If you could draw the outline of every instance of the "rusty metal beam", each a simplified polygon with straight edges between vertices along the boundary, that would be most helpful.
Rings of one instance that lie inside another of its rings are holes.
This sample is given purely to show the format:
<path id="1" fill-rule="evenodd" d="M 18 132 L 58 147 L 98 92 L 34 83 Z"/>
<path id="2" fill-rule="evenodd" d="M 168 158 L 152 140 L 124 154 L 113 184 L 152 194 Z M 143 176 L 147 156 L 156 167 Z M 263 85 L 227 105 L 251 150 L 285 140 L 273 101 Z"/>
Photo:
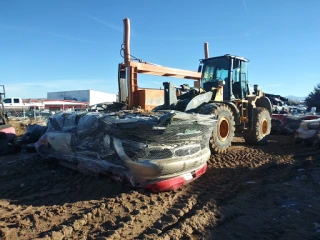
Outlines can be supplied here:
<path id="1" fill-rule="evenodd" d="M 124 25 L 124 31 L 123 42 L 124 54 L 124 58 L 126 66 L 128 66 L 131 59 L 130 58 L 131 54 L 130 56 L 130 20 L 127 18 L 126 17 L 123 21 Z"/>
<path id="2" fill-rule="evenodd" d="M 119 82 L 120 80 L 120 72 L 124 72 L 121 76 L 126 72 L 128 95 L 128 104 L 130 108 L 139 104 L 138 76 L 138 74 L 146 74 L 160 76 L 179 78 L 195 80 L 200 81 L 201 77 L 201 73 L 193 71 L 172 68 L 140 62 L 135 62 L 131 61 L 130 48 L 130 21 L 127 17 L 123 20 L 124 28 L 123 42 L 124 58 L 124 63 L 119 65 Z M 123 89 L 118 89 L 120 93 Z M 146 97 L 150 96 L 147 93 Z M 145 99 L 146 102 L 149 99 Z"/>
<path id="3" fill-rule="evenodd" d="M 132 66 L 130 66 L 127 69 L 128 69 L 128 102 L 129 106 L 135 106 L 136 102 L 137 104 L 137 99 L 135 99 L 136 97 L 135 92 L 139 91 L 138 90 L 138 75 L 137 68 Z M 131 62 L 130 62 L 130 65 L 133 63 Z"/>
<path id="4" fill-rule="evenodd" d="M 132 67 L 136 67 L 138 73 L 149 74 L 151 75 L 164 76 L 179 78 L 189 79 L 196 80 L 200 80 L 201 78 L 201 73 L 193 71 L 187 70 L 178 69 L 161 66 L 149 64 L 148 63 L 130 62 L 130 66 Z"/>

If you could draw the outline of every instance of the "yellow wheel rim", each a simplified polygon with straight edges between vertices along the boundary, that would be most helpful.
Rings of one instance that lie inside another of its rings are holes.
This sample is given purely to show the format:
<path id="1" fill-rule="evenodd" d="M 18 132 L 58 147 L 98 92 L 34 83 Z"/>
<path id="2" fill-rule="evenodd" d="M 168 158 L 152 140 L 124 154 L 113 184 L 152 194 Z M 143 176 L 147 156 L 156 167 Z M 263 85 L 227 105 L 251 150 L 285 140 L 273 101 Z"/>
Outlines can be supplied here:
<path id="1" fill-rule="evenodd" d="M 228 137 L 230 133 L 230 125 L 228 119 L 224 117 L 223 117 L 219 120 L 218 131 L 218 136 L 221 141 L 225 141 Z"/>
<path id="2" fill-rule="evenodd" d="M 267 134 L 268 130 L 268 123 L 267 119 L 263 119 L 262 124 L 262 134 L 265 135 Z"/>

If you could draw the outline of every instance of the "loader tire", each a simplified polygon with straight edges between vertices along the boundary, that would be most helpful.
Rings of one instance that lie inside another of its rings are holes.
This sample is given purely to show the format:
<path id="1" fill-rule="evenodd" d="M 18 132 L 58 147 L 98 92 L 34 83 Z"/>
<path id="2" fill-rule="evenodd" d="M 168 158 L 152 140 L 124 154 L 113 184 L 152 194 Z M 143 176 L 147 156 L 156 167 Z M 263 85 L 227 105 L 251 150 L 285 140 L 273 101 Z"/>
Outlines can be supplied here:
<path id="1" fill-rule="evenodd" d="M 245 130 L 243 133 L 244 138 L 246 142 L 246 143 L 253 144 L 263 145 L 266 144 L 271 131 L 271 119 L 269 111 L 266 108 L 258 107 L 254 109 L 253 110 L 253 120 L 252 125 L 253 123 L 253 128 L 248 130 Z"/>
<path id="2" fill-rule="evenodd" d="M 209 103 L 200 108 L 199 113 L 202 114 L 215 114 L 217 121 L 217 125 L 214 129 L 211 135 L 209 144 L 212 153 L 225 153 L 231 145 L 232 140 L 234 136 L 235 128 L 235 122 L 233 114 L 231 109 L 227 106 L 222 104 L 220 105 Z"/>

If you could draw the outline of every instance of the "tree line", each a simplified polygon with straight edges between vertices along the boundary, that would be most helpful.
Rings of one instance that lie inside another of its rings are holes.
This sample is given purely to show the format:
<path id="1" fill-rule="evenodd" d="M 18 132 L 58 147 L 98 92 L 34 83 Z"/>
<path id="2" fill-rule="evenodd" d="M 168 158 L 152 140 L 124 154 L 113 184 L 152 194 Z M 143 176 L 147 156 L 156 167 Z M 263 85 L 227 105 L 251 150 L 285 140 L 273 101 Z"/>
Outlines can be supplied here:
<path id="1" fill-rule="evenodd" d="M 309 93 L 309 94 L 305 100 L 307 106 L 309 111 L 312 108 L 310 107 L 315 107 L 317 108 L 317 112 L 320 111 L 320 83 L 316 86 L 315 86 L 313 91 Z"/>

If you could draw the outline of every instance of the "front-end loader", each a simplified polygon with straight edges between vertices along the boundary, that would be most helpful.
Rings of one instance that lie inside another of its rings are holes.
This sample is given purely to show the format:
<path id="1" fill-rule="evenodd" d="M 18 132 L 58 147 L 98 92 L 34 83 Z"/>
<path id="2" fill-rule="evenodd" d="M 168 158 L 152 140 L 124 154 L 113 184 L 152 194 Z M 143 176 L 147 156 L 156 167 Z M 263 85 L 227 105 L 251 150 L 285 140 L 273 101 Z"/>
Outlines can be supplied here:
<path id="1" fill-rule="evenodd" d="M 165 104 L 157 109 L 173 109 L 186 112 L 194 112 L 202 114 L 215 114 L 218 121 L 216 129 L 213 130 L 210 142 L 212 152 L 217 153 L 223 153 L 228 149 L 236 132 L 242 132 L 246 142 L 252 144 L 263 144 L 267 142 L 267 137 L 270 133 L 271 129 L 271 122 L 272 106 L 270 101 L 258 87 L 258 85 L 254 85 L 254 91 L 250 92 L 248 81 L 248 60 L 242 57 L 235 56 L 228 54 L 217 57 L 208 57 L 207 43 L 205 43 L 205 59 L 200 60 L 199 70 L 202 74 L 199 89 L 195 88 L 182 95 L 176 94 L 177 91 L 171 83 L 164 83 L 165 97 Z"/>
<path id="2" fill-rule="evenodd" d="M 217 57 L 209 57 L 208 43 L 205 43 L 204 47 L 205 58 L 200 61 L 200 65 L 198 71 L 193 71 L 170 68 L 145 62 L 140 59 L 134 58 L 130 53 L 130 21 L 126 18 L 124 21 L 124 39 L 122 47 L 124 62 L 120 64 L 118 69 L 119 101 L 125 104 L 130 109 L 136 107 L 140 107 L 147 111 L 152 110 L 175 110 L 185 112 L 204 114 L 211 114 L 215 115 L 218 121 L 217 127 L 214 128 L 210 139 L 210 145 L 213 153 L 224 153 L 230 146 L 236 131 L 242 133 L 247 143 L 256 144 L 262 144 L 267 142 L 267 138 L 271 130 L 271 122 L 272 106 L 270 101 L 260 89 L 255 84 L 254 91 L 250 91 L 248 81 L 248 60 L 242 57 L 234 56 L 229 54 Z M 146 74 L 169 77 L 188 79 L 192 80 L 198 83 L 198 87 L 185 89 L 183 94 L 170 82 L 163 83 L 164 87 L 164 91 L 159 89 L 143 89 L 138 86 L 138 74 Z"/>

